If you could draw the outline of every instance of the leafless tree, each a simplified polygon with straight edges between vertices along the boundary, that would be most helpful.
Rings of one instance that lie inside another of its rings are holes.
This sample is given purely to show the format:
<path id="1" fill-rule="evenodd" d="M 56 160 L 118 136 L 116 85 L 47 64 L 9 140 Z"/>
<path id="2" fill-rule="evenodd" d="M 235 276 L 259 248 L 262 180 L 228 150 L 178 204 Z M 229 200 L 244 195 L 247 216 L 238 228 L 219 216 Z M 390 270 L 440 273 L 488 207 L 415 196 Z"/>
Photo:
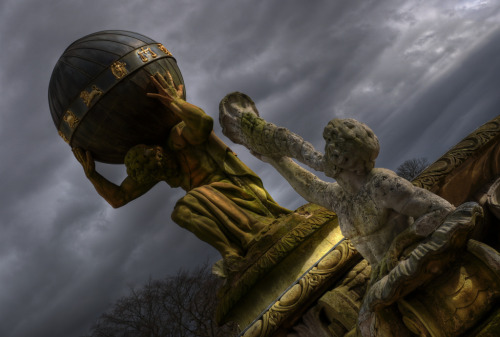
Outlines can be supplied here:
<path id="1" fill-rule="evenodd" d="M 399 176 L 404 178 L 410 181 L 417 177 L 429 164 L 427 158 L 422 157 L 420 158 L 415 158 L 404 161 L 396 170 L 396 172 Z"/>
<path id="2" fill-rule="evenodd" d="M 89 337 L 224 337 L 237 335 L 237 329 L 235 324 L 230 324 L 218 327 L 214 319 L 217 302 L 216 293 L 221 281 L 211 274 L 207 265 L 191 272 L 181 271 L 175 276 L 166 278 L 162 280 L 151 280 L 139 290 L 132 289 L 129 295 L 118 300 L 110 311 L 103 313 L 91 330 Z"/>

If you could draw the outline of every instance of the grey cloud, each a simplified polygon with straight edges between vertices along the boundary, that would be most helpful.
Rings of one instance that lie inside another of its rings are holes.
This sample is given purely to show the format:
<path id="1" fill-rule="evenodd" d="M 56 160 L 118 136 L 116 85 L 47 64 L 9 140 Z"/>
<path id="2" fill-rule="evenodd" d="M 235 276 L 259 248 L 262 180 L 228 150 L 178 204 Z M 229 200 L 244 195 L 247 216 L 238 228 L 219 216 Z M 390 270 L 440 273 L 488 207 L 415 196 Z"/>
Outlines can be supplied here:
<path id="1" fill-rule="evenodd" d="M 456 65 L 454 70 L 428 86 L 424 90 L 400 107 L 401 111 L 392 118 L 393 123 L 405 126 L 388 133 L 386 143 L 391 144 L 392 153 L 387 153 L 387 156 L 401 155 L 409 148 L 396 140 L 404 138 L 419 140 L 423 132 L 434 138 L 441 132 L 442 137 L 438 141 L 443 143 L 445 148 L 449 148 L 473 130 L 495 116 L 500 100 L 494 93 L 499 84 L 499 64 L 496 57 L 499 51 L 500 33 L 499 32 L 489 37 L 488 42 L 481 46 L 472 54 Z M 423 146 L 427 153 L 434 159 L 441 154 L 442 149 L 434 148 L 428 140 Z"/>

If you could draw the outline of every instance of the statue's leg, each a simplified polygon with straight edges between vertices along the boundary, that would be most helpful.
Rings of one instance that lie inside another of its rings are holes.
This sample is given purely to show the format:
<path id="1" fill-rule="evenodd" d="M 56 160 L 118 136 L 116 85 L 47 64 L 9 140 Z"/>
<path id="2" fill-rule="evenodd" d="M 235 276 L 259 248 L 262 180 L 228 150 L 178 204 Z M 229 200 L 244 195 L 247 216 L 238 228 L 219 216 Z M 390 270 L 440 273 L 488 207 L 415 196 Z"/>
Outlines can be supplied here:
<path id="1" fill-rule="evenodd" d="M 190 196 L 187 195 L 178 202 L 172 213 L 172 218 L 175 223 L 196 235 L 201 240 L 209 244 L 219 251 L 219 252 L 224 259 L 236 256 L 243 256 L 244 254 L 241 248 L 229 241 L 227 237 L 220 229 L 215 221 L 194 211 L 191 207 L 187 206 L 186 203 L 190 204 Z"/>

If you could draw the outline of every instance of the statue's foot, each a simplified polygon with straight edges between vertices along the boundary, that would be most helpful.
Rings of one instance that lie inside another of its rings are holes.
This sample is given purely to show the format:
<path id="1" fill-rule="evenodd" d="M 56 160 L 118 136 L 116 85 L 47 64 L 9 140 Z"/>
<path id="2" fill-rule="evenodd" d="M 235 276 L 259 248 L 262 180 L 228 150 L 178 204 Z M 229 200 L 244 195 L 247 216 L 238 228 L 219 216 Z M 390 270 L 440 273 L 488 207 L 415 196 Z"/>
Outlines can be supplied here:
<path id="1" fill-rule="evenodd" d="M 258 117 L 259 115 L 258 111 L 254 103 L 249 96 L 239 92 L 234 92 L 225 96 L 221 101 L 219 107 L 219 120 L 223 133 L 235 143 L 246 145 L 246 138 L 242 129 L 242 125 L 243 115 L 248 114 Z"/>
<path id="2" fill-rule="evenodd" d="M 212 274 L 216 275 L 221 278 L 228 278 L 230 274 L 240 270 L 244 263 L 245 262 L 244 257 L 238 254 L 226 254 L 223 258 L 215 263 L 212 267 Z"/>

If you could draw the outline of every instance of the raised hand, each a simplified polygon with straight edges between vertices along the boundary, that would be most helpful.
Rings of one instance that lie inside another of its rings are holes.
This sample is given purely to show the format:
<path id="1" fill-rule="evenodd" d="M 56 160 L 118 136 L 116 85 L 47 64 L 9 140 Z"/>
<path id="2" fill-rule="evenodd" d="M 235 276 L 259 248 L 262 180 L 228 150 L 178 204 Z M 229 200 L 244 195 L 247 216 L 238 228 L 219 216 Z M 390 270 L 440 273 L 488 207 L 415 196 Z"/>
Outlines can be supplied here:
<path id="1" fill-rule="evenodd" d="M 73 148 L 72 150 L 75 156 L 78 161 L 82 166 L 87 177 L 90 178 L 95 172 L 95 162 L 90 152 L 89 151 L 85 151 L 81 148 Z"/>
<path id="2" fill-rule="evenodd" d="M 251 98 L 244 94 L 239 92 L 235 92 L 227 95 L 221 102 L 219 108 L 219 120 L 223 133 L 234 142 L 249 147 L 249 138 L 245 131 L 247 129 L 252 129 L 251 121 L 252 117 L 260 117 L 254 103 Z"/>
<path id="3" fill-rule="evenodd" d="M 158 91 L 158 93 L 147 93 L 148 97 L 159 99 L 163 104 L 174 111 L 174 112 L 179 113 L 180 109 L 178 105 L 179 101 L 183 101 L 183 85 L 181 84 L 176 88 L 172 77 L 170 73 L 171 72 L 167 72 L 165 77 L 159 73 L 157 73 L 153 76 L 150 77 L 153 83 Z"/>

